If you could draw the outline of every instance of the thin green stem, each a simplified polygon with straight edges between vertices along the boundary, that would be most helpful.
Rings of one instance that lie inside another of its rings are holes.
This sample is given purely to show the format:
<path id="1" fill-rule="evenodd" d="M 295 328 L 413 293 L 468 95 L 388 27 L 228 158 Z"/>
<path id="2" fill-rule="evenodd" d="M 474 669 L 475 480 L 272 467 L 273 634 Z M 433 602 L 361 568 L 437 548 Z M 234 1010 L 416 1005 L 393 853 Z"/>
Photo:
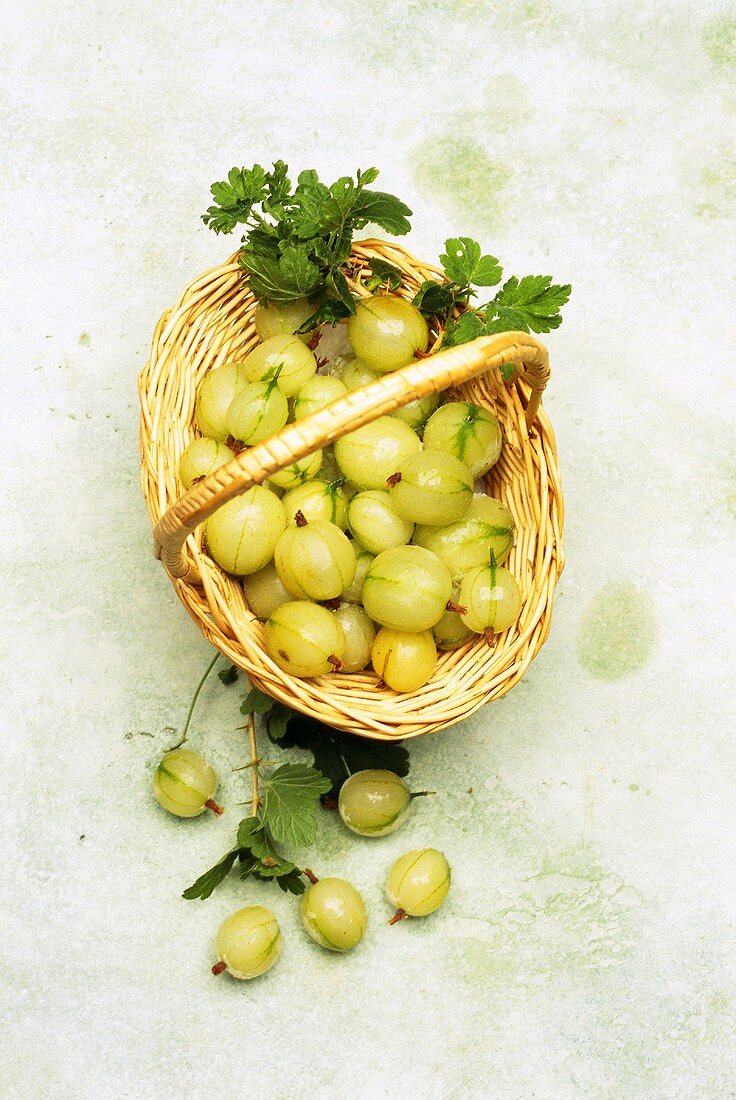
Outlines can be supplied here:
<path id="1" fill-rule="evenodd" d="M 179 741 L 167 751 L 171 751 L 178 748 L 186 742 L 188 731 L 195 706 L 202 688 L 208 677 L 221 655 L 217 653 L 207 668 L 197 686 L 191 701 L 184 725 L 182 735 Z"/>

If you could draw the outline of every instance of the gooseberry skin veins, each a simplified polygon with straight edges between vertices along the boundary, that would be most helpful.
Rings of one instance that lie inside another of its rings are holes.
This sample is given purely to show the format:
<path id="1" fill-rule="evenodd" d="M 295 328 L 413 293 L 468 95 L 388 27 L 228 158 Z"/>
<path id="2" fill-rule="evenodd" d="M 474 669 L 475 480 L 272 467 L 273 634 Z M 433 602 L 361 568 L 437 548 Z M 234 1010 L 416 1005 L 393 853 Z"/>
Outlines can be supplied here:
<path id="1" fill-rule="evenodd" d="M 514 543 L 514 523 L 512 514 L 502 502 L 484 494 L 475 494 L 464 516 L 455 523 L 443 526 L 420 525 L 415 528 L 414 542 L 437 554 L 446 564 L 453 578 L 458 578 L 475 568 L 480 568 L 489 562 L 490 550 L 494 552 L 496 562 L 499 566 L 506 560 Z"/>
<path id="2" fill-rule="evenodd" d="M 183 748 L 177 748 L 165 754 L 154 773 L 153 782 L 155 796 L 160 805 L 169 812 L 180 818 L 191 818 L 202 814 L 213 797 L 217 788 L 217 778 L 215 772 L 200 754 Z"/>
<path id="3" fill-rule="evenodd" d="M 465 575 L 460 586 L 459 602 L 466 610 L 461 613 L 462 621 L 473 631 L 480 634 L 489 631 L 496 633 L 502 632 L 515 623 L 520 613 L 522 598 L 518 583 L 511 573 L 503 567 L 494 564 L 475 569 Z"/>
<path id="4" fill-rule="evenodd" d="M 325 600 L 337 598 L 354 580 L 356 568 L 355 550 L 350 540 L 335 524 L 320 520 L 301 526 L 287 526 L 275 546 L 274 561 L 278 575 L 285 587 L 298 599 Z"/>
<path id="5" fill-rule="evenodd" d="M 365 490 L 356 494 L 348 503 L 346 516 L 348 528 L 360 545 L 374 555 L 392 547 L 407 544 L 411 539 L 415 526 L 395 511 L 389 492 L 382 490 Z"/>
<path id="6" fill-rule="evenodd" d="M 333 612 L 342 627 L 345 638 L 345 646 L 340 673 L 353 673 L 361 671 L 370 663 L 371 649 L 376 633 L 375 626 L 362 607 L 355 603 L 343 601 L 337 610 Z"/>
<path id="7" fill-rule="evenodd" d="M 309 523 L 319 520 L 331 522 L 344 531 L 347 521 L 347 498 L 342 488 L 337 483 L 328 483 L 322 480 L 311 480 L 290 490 L 282 499 L 286 514 L 287 526 L 294 526 L 297 521 L 296 516 L 299 511 Z"/>
<path id="8" fill-rule="evenodd" d="M 403 458 L 421 450 L 421 443 L 415 432 L 401 421 L 389 416 L 383 416 L 336 440 L 333 449 L 336 462 L 341 472 L 348 481 L 362 489 L 385 489 L 387 480 L 397 469 Z"/>
<path id="9" fill-rule="evenodd" d="M 300 909 L 303 927 L 310 937 L 321 946 L 329 950 L 341 952 L 353 949 L 363 938 L 367 923 L 367 914 L 364 902 L 358 891 L 347 881 L 337 878 L 323 878 L 310 886 L 303 896 Z"/>
<path id="10" fill-rule="evenodd" d="M 451 884 L 451 874 L 449 865 L 443 853 L 434 848 L 427 848 L 410 851 L 399 857 L 393 865 L 389 874 L 386 890 L 390 903 L 403 914 L 415 917 L 426 916 L 437 910 L 445 900 Z"/>
<path id="11" fill-rule="evenodd" d="M 371 368 L 382 373 L 387 373 L 412 361 L 416 351 L 425 351 L 429 336 L 429 330 L 425 318 L 413 304 L 405 299 L 394 295 L 374 295 L 357 302 L 355 313 L 347 321 L 347 334 L 356 355 Z"/>
<path id="12" fill-rule="evenodd" d="M 261 569 L 244 577 L 243 582 L 244 594 L 249 607 L 259 620 L 263 622 L 282 604 L 293 600 L 293 596 L 285 587 L 278 576 L 274 563 L 271 561 Z"/>
<path id="13" fill-rule="evenodd" d="M 205 436 L 201 436 L 190 443 L 185 449 L 181 456 L 179 464 L 179 474 L 186 489 L 190 489 L 196 481 L 206 476 L 214 470 L 233 459 L 233 453 L 226 444 Z"/>
<path id="14" fill-rule="evenodd" d="M 256 905 L 243 908 L 230 915 L 223 923 L 217 933 L 216 948 L 218 959 L 225 964 L 232 977 L 242 980 L 249 980 L 260 976 L 268 971 L 279 958 L 282 947 L 282 936 L 274 914 L 265 907 Z"/>
<path id="15" fill-rule="evenodd" d="M 287 525 L 283 504 L 274 493 L 262 486 L 256 485 L 239 496 L 227 501 L 205 521 L 205 531 L 208 549 L 213 559 L 226 571 L 239 576 L 243 576 L 261 569 L 271 560 L 278 540 Z"/>
<path id="16" fill-rule="evenodd" d="M 269 338 L 252 350 L 243 361 L 243 373 L 251 383 L 268 380 L 278 368 L 277 387 L 285 397 L 294 397 L 302 387 L 314 377 L 317 369 L 316 358 L 299 336 L 281 334 Z"/>
<path id="17" fill-rule="evenodd" d="M 466 514 L 473 498 L 473 480 L 468 467 L 454 456 L 425 449 L 402 460 L 397 468 L 396 477 L 389 479 L 391 501 L 396 511 L 410 522 L 425 525 L 443 526 L 457 522 Z"/>
<path id="18" fill-rule="evenodd" d="M 277 665 L 294 676 L 310 678 L 334 671 L 333 659 L 342 660 L 345 648 L 345 637 L 340 623 L 330 611 L 318 604 L 307 601 L 292 601 L 279 606 L 264 625 L 264 635 L 267 650 Z"/>
<path id="19" fill-rule="evenodd" d="M 223 443 L 230 433 L 227 424 L 227 412 L 235 396 L 248 383 L 241 364 L 231 363 L 210 370 L 201 383 L 197 393 L 195 405 L 195 416 L 202 435 Z"/>
<path id="20" fill-rule="evenodd" d="M 381 837 L 395 832 L 408 818 L 412 811 L 412 801 L 410 791 L 402 778 L 394 773 L 383 769 L 368 769 L 352 774 L 341 787 L 338 799 L 338 811 L 343 822 L 352 832 L 365 837 Z"/>
<path id="21" fill-rule="evenodd" d="M 474 480 L 481 478 L 489 471 L 499 458 L 502 448 L 502 436 L 499 422 L 487 409 L 467 402 L 449 402 L 432 414 L 426 424 L 424 438 L 427 449 L 448 453 L 463 461 L 470 469 Z"/>
<path id="22" fill-rule="evenodd" d="M 452 592 L 452 580 L 446 567 L 433 552 L 414 546 L 400 546 L 383 551 L 370 563 L 363 582 L 362 601 L 368 614 L 374 621 L 398 631 L 420 632 L 431 629 L 442 616 Z"/>

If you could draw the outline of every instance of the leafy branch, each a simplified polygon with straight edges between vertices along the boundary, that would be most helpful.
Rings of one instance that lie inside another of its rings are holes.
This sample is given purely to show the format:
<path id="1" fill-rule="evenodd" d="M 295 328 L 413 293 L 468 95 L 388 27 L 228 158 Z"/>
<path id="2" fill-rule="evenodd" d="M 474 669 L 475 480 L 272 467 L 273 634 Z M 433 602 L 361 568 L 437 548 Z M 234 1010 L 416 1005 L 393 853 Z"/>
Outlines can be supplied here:
<path id="1" fill-rule="evenodd" d="M 344 176 L 328 186 L 320 181 L 316 170 L 301 171 L 294 189 L 288 176 L 288 166 L 279 159 L 270 172 L 257 164 L 250 168 L 232 168 L 226 180 L 212 184 L 211 192 L 215 202 L 202 217 L 205 224 L 216 233 L 231 233 L 239 226 L 245 226 L 239 263 L 248 274 L 251 288 L 258 299 L 283 303 L 305 297 L 314 299 L 315 313 L 299 331 L 310 331 L 325 320 L 335 323 L 355 312 L 354 298 L 341 268 L 350 256 L 353 234 L 372 222 L 393 235 L 404 235 L 409 231 L 411 210 L 394 195 L 369 188 L 379 174 L 377 169 L 358 170 L 355 178 Z"/>
<path id="2" fill-rule="evenodd" d="M 471 299 L 477 297 L 477 288 L 497 286 L 502 280 L 502 268 L 496 257 L 482 254 L 481 246 L 469 237 L 446 239 L 445 252 L 439 257 L 446 281 L 427 280 L 422 283 L 414 298 L 414 303 L 427 318 L 434 318 L 446 325 L 443 342 L 445 347 L 461 344 L 481 336 L 512 330 L 540 333 L 546 333 L 558 327 L 562 320 L 560 311 L 570 297 L 571 285 L 552 284 L 552 276 L 509 277 L 491 300 L 482 305 L 471 304 Z"/>
<path id="3" fill-rule="evenodd" d="M 280 704 L 253 687 L 245 697 L 240 709 L 246 717 L 251 761 L 244 767 L 252 769 L 251 816 L 240 821 L 234 846 L 182 894 L 187 899 L 206 899 L 237 865 L 241 879 L 273 880 L 283 891 L 300 894 L 304 891 L 307 873 L 284 855 L 282 849 L 307 847 L 315 841 L 317 827 L 316 814 L 320 798 L 326 806 L 334 806 L 340 787 L 352 772 L 368 768 L 386 768 L 404 776 L 408 773 L 408 753 L 402 745 L 365 741 L 337 731 Z M 256 716 L 262 721 L 271 742 L 283 748 L 298 747 L 312 752 L 314 766 L 301 763 L 285 763 L 266 775 L 261 770 L 269 765 L 259 757 L 256 730 Z"/>

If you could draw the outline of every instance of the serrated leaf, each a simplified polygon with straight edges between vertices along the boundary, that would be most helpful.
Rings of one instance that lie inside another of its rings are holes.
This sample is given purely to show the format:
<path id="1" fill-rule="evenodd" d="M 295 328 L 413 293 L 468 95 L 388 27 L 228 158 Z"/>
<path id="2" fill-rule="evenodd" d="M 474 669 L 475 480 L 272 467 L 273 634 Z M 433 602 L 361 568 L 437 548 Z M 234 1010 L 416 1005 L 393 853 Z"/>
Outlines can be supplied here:
<path id="1" fill-rule="evenodd" d="M 409 232 L 411 226 L 408 219 L 412 214 L 411 209 L 393 195 L 382 192 L 365 190 L 361 192 L 356 198 L 351 212 L 354 228 L 361 228 L 370 222 L 378 225 L 387 232 L 397 235 L 403 235 Z"/>
<path id="2" fill-rule="evenodd" d="M 358 170 L 357 177 L 359 185 L 364 186 L 368 185 L 376 180 L 380 173 L 378 169 L 374 167 L 364 170 Z"/>
<path id="3" fill-rule="evenodd" d="M 288 874 L 280 875 L 276 878 L 277 885 L 285 892 L 298 896 L 304 893 L 306 889 L 306 885 L 300 871 L 296 868 Z"/>
<path id="4" fill-rule="evenodd" d="M 318 797 L 329 790 L 330 784 L 320 772 L 306 764 L 284 764 L 267 779 L 264 818 L 268 829 L 275 843 L 299 847 L 313 843 L 316 835 L 316 810 Z"/>
<path id="5" fill-rule="evenodd" d="M 371 259 L 371 269 L 372 275 L 369 279 L 366 284 L 369 290 L 374 291 L 380 286 L 383 285 L 392 290 L 398 289 L 401 285 L 402 277 L 400 270 L 393 265 L 379 258 L 375 257 Z"/>
<path id="6" fill-rule="evenodd" d="M 439 283 L 432 280 L 427 280 L 421 284 L 412 302 L 426 318 L 436 316 L 444 321 L 449 315 L 454 307 L 456 300 L 456 295 L 452 286 L 446 283 Z"/>
<path id="7" fill-rule="evenodd" d="M 448 279 L 462 286 L 470 284 L 472 275 L 481 256 L 481 245 L 470 238 L 464 237 L 446 239 L 445 244 L 445 252 L 440 255 L 440 261 Z"/>
<path id="8" fill-rule="evenodd" d="M 571 285 L 552 284 L 552 276 L 527 276 L 519 280 L 516 276 L 508 279 L 491 304 L 496 315 L 495 320 L 492 316 L 487 323 L 499 322 L 509 329 L 517 328 L 538 333 L 546 333 L 558 327 L 562 320 L 559 311 L 569 299 L 571 291 Z"/>
<path id="9" fill-rule="evenodd" d="M 277 160 L 273 165 L 273 170 L 267 174 L 266 180 L 268 188 L 270 199 L 274 202 L 280 203 L 291 194 L 291 183 L 288 177 L 288 166 L 281 160 Z"/>
<path id="10" fill-rule="evenodd" d="M 254 838 L 263 828 L 262 823 L 259 818 L 252 816 L 241 821 L 238 826 L 237 839 L 237 844 L 240 849 L 250 849 L 254 843 Z"/>
<path id="11" fill-rule="evenodd" d="M 278 743 L 286 731 L 291 716 L 293 712 L 289 709 L 275 702 L 273 706 L 266 716 L 266 728 L 269 739 L 274 743 Z"/>
<path id="12" fill-rule="evenodd" d="M 316 769 L 329 779 L 331 785 L 328 794 L 336 798 L 344 781 L 354 772 L 370 768 L 390 770 L 401 776 L 407 775 L 409 768 L 409 753 L 402 744 L 367 740 L 343 733 L 301 713 L 293 712 L 285 735 L 281 741 L 282 747 L 298 747 L 311 751 Z"/>
<path id="13" fill-rule="evenodd" d="M 484 323 L 478 314 L 473 310 L 466 310 L 460 317 L 449 321 L 443 337 L 443 346 L 449 347 L 465 343 L 473 340 L 485 333 Z"/>
<path id="14" fill-rule="evenodd" d="M 287 244 L 283 251 L 278 264 L 285 283 L 300 297 L 308 297 L 320 282 L 321 278 L 319 269 L 316 264 L 312 263 L 305 248 Z"/>
<path id="15" fill-rule="evenodd" d="M 204 900 L 210 897 L 216 887 L 227 877 L 239 856 L 239 849 L 236 848 L 229 852 L 216 864 L 202 875 L 188 888 L 183 892 L 182 897 L 188 900 L 199 899 Z"/>
<path id="16" fill-rule="evenodd" d="M 261 715 L 267 713 L 275 704 L 273 699 L 261 691 L 256 687 L 251 687 L 240 706 L 240 712 L 245 715 L 253 713 Z"/>
<path id="17" fill-rule="evenodd" d="M 238 678 L 239 669 L 235 665 L 231 665 L 229 668 L 221 670 L 217 673 L 218 678 L 225 686 L 230 685 L 236 682 Z"/>
<path id="18" fill-rule="evenodd" d="M 481 256 L 481 245 L 467 236 L 445 240 L 445 253 L 439 257 L 447 278 L 463 287 L 476 286 L 494 286 L 501 280 L 502 269 L 497 259 L 489 255 Z"/>
<path id="19" fill-rule="evenodd" d="M 485 255 L 480 258 L 477 264 L 471 280 L 472 285 L 479 286 L 493 286 L 498 284 L 502 277 L 502 268 L 497 258 L 489 255 Z"/>

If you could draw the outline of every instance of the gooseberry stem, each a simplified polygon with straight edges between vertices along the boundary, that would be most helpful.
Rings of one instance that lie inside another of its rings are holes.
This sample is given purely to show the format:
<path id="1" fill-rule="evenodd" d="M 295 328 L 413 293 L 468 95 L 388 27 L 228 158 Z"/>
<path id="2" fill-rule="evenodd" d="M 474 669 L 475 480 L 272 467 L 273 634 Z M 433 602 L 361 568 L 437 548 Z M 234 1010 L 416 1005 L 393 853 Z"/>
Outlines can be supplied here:
<path id="1" fill-rule="evenodd" d="M 252 774 L 252 815 L 257 818 L 262 802 L 259 789 L 259 775 L 258 766 L 259 762 L 254 717 L 252 711 L 248 718 L 247 726 L 248 730 L 251 754 Z"/>
<path id="2" fill-rule="evenodd" d="M 214 666 L 222 654 L 218 652 L 210 663 L 198 684 L 193 695 L 185 721 L 182 734 L 180 740 L 170 748 L 166 750 L 167 752 L 177 749 L 186 742 L 189 727 L 196 703 L 202 688 Z"/>
<path id="3" fill-rule="evenodd" d="M 304 527 L 308 525 L 308 521 L 301 510 L 299 510 L 294 514 L 295 522 L 297 527 Z"/>
<path id="4" fill-rule="evenodd" d="M 315 330 L 307 344 L 310 351 L 314 351 L 318 345 L 321 339 L 322 334 L 319 330 Z"/>
<path id="5" fill-rule="evenodd" d="M 494 632 L 492 628 L 489 627 L 485 629 L 484 634 L 487 643 L 489 647 L 493 647 L 495 640 L 495 636 Z"/>
<path id="6" fill-rule="evenodd" d="M 302 872 L 312 885 L 318 884 L 319 880 L 318 878 L 310 868 L 304 868 Z"/>
<path id="7" fill-rule="evenodd" d="M 406 913 L 403 909 L 399 908 L 394 915 L 388 922 L 389 925 L 394 925 L 402 920 L 406 917 Z"/>
<path id="8" fill-rule="evenodd" d="M 453 612 L 461 615 L 467 613 L 467 608 L 449 599 L 446 605 L 446 610 L 449 612 Z"/>
<path id="9" fill-rule="evenodd" d="M 426 796 L 433 795 L 437 793 L 435 790 L 422 790 L 424 791 L 410 792 L 409 795 L 410 799 Z"/>
<path id="10" fill-rule="evenodd" d="M 205 803 L 205 806 L 218 816 L 223 814 L 224 811 L 222 806 L 217 803 L 212 799 L 208 799 Z"/>
<path id="11" fill-rule="evenodd" d="M 227 963 L 221 960 L 212 966 L 211 970 L 213 975 L 217 976 L 223 972 L 228 968 Z"/>
<path id="12" fill-rule="evenodd" d="M 402 475 L 400 471 L 397 471 L 387 478 L 387 484 L 391 489 L 400 483 L 402 479 Z"/>

